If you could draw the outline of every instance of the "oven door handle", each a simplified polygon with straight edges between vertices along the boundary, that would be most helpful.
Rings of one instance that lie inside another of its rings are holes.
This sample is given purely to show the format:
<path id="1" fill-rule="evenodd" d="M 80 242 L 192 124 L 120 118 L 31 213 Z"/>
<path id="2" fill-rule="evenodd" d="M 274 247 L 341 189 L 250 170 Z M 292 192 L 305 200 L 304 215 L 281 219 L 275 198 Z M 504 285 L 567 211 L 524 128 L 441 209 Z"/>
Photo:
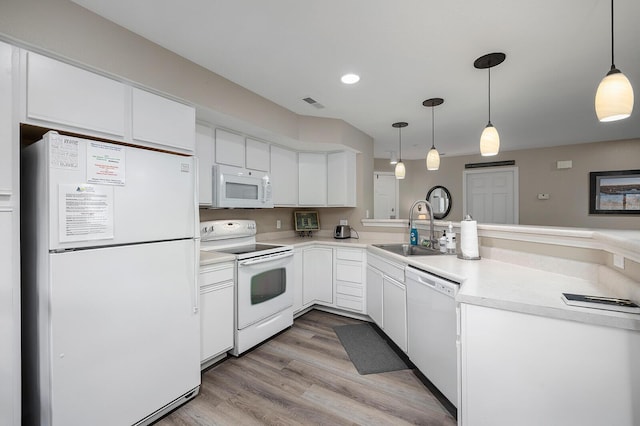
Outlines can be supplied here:
<path id="1" fill-rule="evenodd" d="M 238 266 L 247 266 L 264 263 L 266 262 L 270 262 L 274 261 L 293 256 L 294 252 L 285 252 L 287 253 L 277 254 L 271 255 L 255 259 L 251 259 L 238 262 Z"/>

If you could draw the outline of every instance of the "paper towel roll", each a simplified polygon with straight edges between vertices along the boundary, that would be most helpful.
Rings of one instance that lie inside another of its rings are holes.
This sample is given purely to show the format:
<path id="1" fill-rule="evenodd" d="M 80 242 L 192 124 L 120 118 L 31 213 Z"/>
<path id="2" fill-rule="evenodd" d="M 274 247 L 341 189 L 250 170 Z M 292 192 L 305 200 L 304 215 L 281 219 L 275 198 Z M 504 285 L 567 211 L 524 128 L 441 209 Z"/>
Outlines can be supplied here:
<path id="1" fill-rule="evenodd" d="M 461 252 L 464 257 L 475 258 L 479 256 L 478 242 L 477 229 L 477 221 L 473 220 L 462 220 L 461 223 L 461 240 L 460 244 Z"/>

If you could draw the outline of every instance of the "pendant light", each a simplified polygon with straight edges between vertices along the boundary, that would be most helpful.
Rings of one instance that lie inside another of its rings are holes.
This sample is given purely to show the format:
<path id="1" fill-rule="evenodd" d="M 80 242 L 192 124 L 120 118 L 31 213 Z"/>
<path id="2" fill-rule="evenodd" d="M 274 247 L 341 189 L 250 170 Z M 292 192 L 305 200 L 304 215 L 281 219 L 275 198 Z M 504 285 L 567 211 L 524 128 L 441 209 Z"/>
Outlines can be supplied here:
<path id="1" fill-rule="evenodd" d="M 611 0 L 611 69 L 601 81 L 597 89 L 595 100 L 595 108 L 598 119 L 602 122 L 607 122 L 620 120 L 629 117 L 632 113 L 634 101 L 634 95 L 632 86 L 628 79 L 620 70 L 615 67 L 614 58 L 614 9 L 613 0 Z"/>
<path id="2" fill-rule="evenodd" d="M 435 147 L 434 140 L 434 107 L 442 104 L 445 101 L 441 98 L 431 98 L 423 101 L 423 106 L 427 107 L 431 107 L 432 125 L 432 146 L 428 153 L 426 158 L 426 162 L 427 170 L 431 170 L 434 171 L 439 169 L 440 163 L 440 155 Z"/>
<path id="3" fill-rule="evenodd" d="M 404 179 L 406 172 L 405 166 L 401 158 L 401 129 L 409 125 L 405 122 L 397 122 L 392 124 L 392 127 L 398 128 L 399 136 L 399 150 L 398 161 L 395 167 L 395 175 L 396 179 Z"/>
<path id="4" fill-rule="evenodd" d="M 482 56 L 475 60 L 474 67 L 478 69 L 488 69 L 488 123 L 482 133 L 480 140 L 480 150 L 482 156 L 492 156 L 498 154 L 500 145 L 499 134 L 491 122 L 491 85 L 490 70 L 491 68 L 500 64 L 506 59 L 506 54 L 497 52 L 499 53 L 492 53 Z"/>

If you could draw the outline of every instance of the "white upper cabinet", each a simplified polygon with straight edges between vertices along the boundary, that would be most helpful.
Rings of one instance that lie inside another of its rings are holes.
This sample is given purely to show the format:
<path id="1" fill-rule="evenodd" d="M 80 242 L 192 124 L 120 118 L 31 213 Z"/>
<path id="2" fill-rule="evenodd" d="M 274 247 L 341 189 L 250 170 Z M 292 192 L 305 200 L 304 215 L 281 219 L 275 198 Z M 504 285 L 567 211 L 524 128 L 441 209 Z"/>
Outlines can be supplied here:
<path id="1" fill-rule="evenodd" d="M 12 46 L 0 42 L 0 92 L 2 95 L 0 97 L 0 205 L 2 205 L 2 196 L 11 196 L 12 192 L 13 154 L 13 143 L 11 130 L 13 125 L 12 114 L 12 105 L 13 99 L 11 95 L 13 91 L 12 86 Z"/>
<path id="2" fill-rule="evenodd" d="M 216 163 L 229 165 L 243 168 L 245 165 L 245 142 L 243 136 L 220 129 L 215 129 L 215 155 Z"/>
<path id="3" fill-rule="evenodd" d="M 349 151 L 329 153 L 327 156 L 328 180 L 328 198 L 327 202 L 328 206 L 335 206 L 356 207 L 356 153 Z"/>
<path id="4" fill-rule="evenodd" d="M 199 204 L 205 206 L 211 206 L 213 201 L 212 174 L 212 167 L 214 163 L 214 146 L 213 129 L 208 126 L 198 124 L 196 127 L 196 156 L 198 159 L 198 169 L 199 183 L 198 187 L 199 193 Z"/>
<path id="5" fill-rule="evenodd" d="M 272 188 L 272 197 L 274 205 L 279 206 L 296 206 L 298 203 L 298 156 L 297 152 L 271 145 L 271 173 L 270 173 Z"/>
<path id="6" fill-rule="evenodd" d="M 175 148 L 182 152 L 193 153 L 195 149 L 195 108 L 136 88 L 132 88 L 132 136 L 133 140 Z"/>
<path id="7" fill-rule="evenodd" d="M 94 73 L 30 52 L 26 52 L 26 119 L 36 124 L 43 122 L 57 123 L 74 128 L 84 129 L 121 137 L 125 136 L 125 111 L 127 86 L 119 82 Z"/>
<path id="8" fill-rule="evenodd" d="M 270 160 L 269 143 L 264 142 L 249 138 L 246 138 L 246 168 L 249 169 L 269 172 L 270 168 Z"/>
<path id="9" fill-rule="evenodd" d="M 324 153 L 298 153 L 298 160 L 299 183 L 298 196 L 300 206 L 327 206 L 327 155 Z"/>

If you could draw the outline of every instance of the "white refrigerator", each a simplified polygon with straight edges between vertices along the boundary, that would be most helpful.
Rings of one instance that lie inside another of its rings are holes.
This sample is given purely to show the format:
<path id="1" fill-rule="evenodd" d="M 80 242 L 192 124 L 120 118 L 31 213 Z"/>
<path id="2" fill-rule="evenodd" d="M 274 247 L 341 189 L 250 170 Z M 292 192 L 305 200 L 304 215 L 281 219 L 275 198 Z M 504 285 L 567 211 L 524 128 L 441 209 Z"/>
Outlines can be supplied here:
<path id="1" fill-rule="evenodd" d="M 198 394 L 200 382 L 198 291 L 197 283 L 198 251 L 196 178 L 195 161 L 192 157 L 60 135 L 49 131 L 43 139 L 22 149 L 22 214 L 23 388 L 23 425 L 119 425 L 148 424 L 161 415 Z"/>

